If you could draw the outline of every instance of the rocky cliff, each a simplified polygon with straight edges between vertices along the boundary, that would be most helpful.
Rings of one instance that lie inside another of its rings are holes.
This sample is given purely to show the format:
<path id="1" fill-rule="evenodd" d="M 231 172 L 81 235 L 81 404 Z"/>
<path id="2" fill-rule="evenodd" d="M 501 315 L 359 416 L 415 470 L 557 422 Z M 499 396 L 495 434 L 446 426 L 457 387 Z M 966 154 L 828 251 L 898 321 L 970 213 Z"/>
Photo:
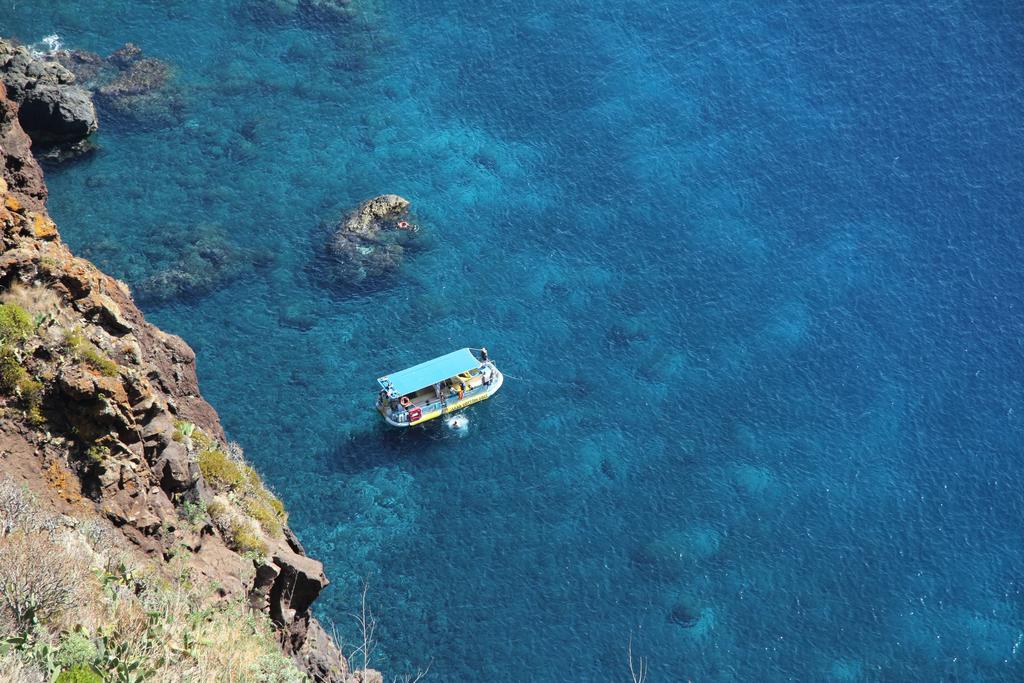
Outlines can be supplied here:
<path id="1" fill-rule="evenodd" d="M 27 47 L 0 39 L 0 80 L 6 85 L 8 98 L 17 103 L 21 126 L 32 138 L 37 147 L 58 150 L 72 156 L 88 149 L 87 138 L 98 129 L 97 112 L 89 92 L 77 84 L 75 74 L 54 60 L 43 59 Z"/>
<path id="2" fill-rule="evenodd" d="M 215 609 L 218 604 L 244 605 L 251 618 L 269 621 L 282 651 L 315 681 L 347 682 L 379 679 L 375 671 L 352 671 L 309 609 L 327 582 L 320 562 L 308 557 L 288 525 L 283 505 L 266 488 L 236 445 L 227 442 L 216 412 L 203 398 L 196 383 L 195 356 L 186 342 L 149 324 L 133 302 L 128 287 L 69 252 L 45 207 L 48 192 L 31 150 L 32 142 L 19 121 L 19 104 L 0 85 L 0 484 L 14 484 L 33 500 L 33 505 L 58 522 L 48 525 L 48 543 L 54 542 L 54 527 L 77 529 L 83 519 L 109 530 L 87 555 L 108 568 L 115 551 L 165 582 L 187 581 L 194 594 L 199 595 L 197 609 Z M 40 621 L 38 607 L 25 613 L 0 600 L 0 628 L 27 629 L 55 647 L 69 638 L 67 634 L 84 634 L 85 641 L 111 648 L 103 624 L 61 626 L 54 615 Z M 0 554 L 42 533 L 35 526 L 19 528 L 15 515 L 0 501 Z M 225 672 L 196 665 L 195 670 L 219 678 Z"/>

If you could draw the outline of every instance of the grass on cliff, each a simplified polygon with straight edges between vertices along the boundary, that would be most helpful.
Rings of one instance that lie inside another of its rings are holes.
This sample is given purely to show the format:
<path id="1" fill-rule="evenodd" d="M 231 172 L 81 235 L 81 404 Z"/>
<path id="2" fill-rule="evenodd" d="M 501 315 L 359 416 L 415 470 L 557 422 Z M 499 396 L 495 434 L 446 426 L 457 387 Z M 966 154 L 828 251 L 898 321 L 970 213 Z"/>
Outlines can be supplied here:
<path id="1" fill-rule="evenodd" d="M 25 340 L 31 335 L 35 328 L 32 317 L 26 310 L 16 303 L 2 303 L 0 307 L 0 341 L 7 342 L 16 342 Z"/>
<path id="2" fill-rule="evenodd" d="M 26 310 L 16 303 L 9 302 L 0 304 L 0 393 L 16 396 L 20 399 L 30 420 L 34 423 L 43 421 L 40 411 L 43 395 L 43 384 L 31 377 L 23 365 L 21 359 L 23 344 L 34 332 L 35 326 L 32 318 Z"/>
<path id="3" fill-rule="evenodd" d="M 287 522 L 287 516 L 282 502 L 268 490 L 258 473 L 244 461 L 244 456 L 240 448 L 235 443 L 224 448 L 192 425 L 185 423 L 177 427 L 176 434 L 188 433 L 189 442 L 197 453 L 197 461 L 204 478 L 221 496 L 207 510 L 212 519 L 224 533 L 230 545 L 241 552 L 266 552 L 266 544 L 258 538 L 260 530 L 271 538 L 282 538 L 283 527 Z M 259 526 L 255 530 L 252 522 Z"/>
<path id="4" fill-rule="evenodd" d="M 12 346 L 3 343 L 0 347 L 0 391 L 6 394 L 14 394 L 22 383 L 28 378 L 28 374 L 22 365 L 15 350 Z"/>
<path id="5" fill-rule="evenodd" d="M 98 683 L 105 681 L 147 681 L 177 683 L 198 683 L 208 681 L 266 681 L 270 683 L 299 683 L 309 679 L 283 654 L 266 615 L 250 610 L 243 600 L 217 600 L 214 586 L 196 579 L 187 567 L 187 551 L 176 555 L 173 566 L 138 558 L 119 546 L 118 535 L 104 522 L 75 520 L 46 513 L 27 490 L 0 478 L 0 679 L 29 682 Z"/>
<path id="6" fill-rule="evenodd" d="M 105 376 L 114 377 L 118 375 L 119 369 L 118 365 L 107 357 L 90 341 L 83 336 L 78 328 L 65 330 L 63 338 L 64 347 L 78 360 Z"/>
<path id="7" fill-rule="evenodd" d="M 221 531 L 228 546 L 237 552 L 265 558 L 269 550 L 260 528 L 255 522 L 239 512 L 237 508 L 226 498 L 219 496 L 207 506 L 207 512 L 211 520 Z"/>
<path id="8" fill-rule="evenodd" d="M 31 318 L 33 326 L 37 331 L 42 326 L 54 320 L 60 311 L 60 300 L 53 290 L 44 285 L 33 285 L 27 286 L 16 282 L 0 295 L 0 300 L 7 304 L 12 304 L 24 310 Z"/>

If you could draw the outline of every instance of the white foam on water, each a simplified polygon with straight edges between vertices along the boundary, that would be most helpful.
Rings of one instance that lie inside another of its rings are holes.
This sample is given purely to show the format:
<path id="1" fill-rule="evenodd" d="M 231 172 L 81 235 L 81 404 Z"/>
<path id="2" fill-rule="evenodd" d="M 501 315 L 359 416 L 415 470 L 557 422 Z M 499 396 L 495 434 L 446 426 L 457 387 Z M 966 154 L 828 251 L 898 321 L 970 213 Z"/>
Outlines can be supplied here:
<path id="1" fill-rule="evenodd" d="M 456 432 L 461 436 L 465 436 L 468 432 L 469 422 L 468 418 L 462 415 L 458 415 L 448 418 L 446 421 L 448 428 Z"/>
<path id="2" fill-rule="evenodd" d="M 29 46 L 29 50 L 33 56 L 38 58 L 52 55 L 63 48 L 62 40 L 58 34 L 51 34 L 43 37 L 40 41 Z"/>

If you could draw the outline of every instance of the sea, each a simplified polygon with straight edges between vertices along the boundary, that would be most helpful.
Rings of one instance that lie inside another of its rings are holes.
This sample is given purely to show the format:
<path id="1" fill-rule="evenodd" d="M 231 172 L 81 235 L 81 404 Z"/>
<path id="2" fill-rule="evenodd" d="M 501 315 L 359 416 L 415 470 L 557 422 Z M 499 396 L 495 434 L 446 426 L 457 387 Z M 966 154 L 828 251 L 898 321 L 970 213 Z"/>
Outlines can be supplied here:
<path id="1" fill-rule="evenodd" d="M 1024 5 L 1012 0 L 750 0 L 0 0 L 2 33 L 30 43 L 110 53 L 129 41 L 173 69 L 170 115 L 102 116 L 95 155 L 47 169 L 51 211 L 70 247 L 134 288 L 148 318 L 195 348 L 202 392 L 289 511 L 293 529 L 333 582 L 314 607 L 348 651 L 363 643 L 357 618 L 363 594 L 376 624 L 371 664 L 397 680 L 429 669 L 425 682 L 634 681 L 642 665 L 648 681 L 1024 681 Z M 465 431 L 435 421 L 413 429 L 390 429 L 373 410 L 379 376 L 459 348 L 485 346 L 507 378 L 498 395 L 467 410 Z M 332 227 L 358 203 L 385 192 L 409 198 L 421 237 L 392 276 L 341 287 L 327 276 L 322 255 Z"/>

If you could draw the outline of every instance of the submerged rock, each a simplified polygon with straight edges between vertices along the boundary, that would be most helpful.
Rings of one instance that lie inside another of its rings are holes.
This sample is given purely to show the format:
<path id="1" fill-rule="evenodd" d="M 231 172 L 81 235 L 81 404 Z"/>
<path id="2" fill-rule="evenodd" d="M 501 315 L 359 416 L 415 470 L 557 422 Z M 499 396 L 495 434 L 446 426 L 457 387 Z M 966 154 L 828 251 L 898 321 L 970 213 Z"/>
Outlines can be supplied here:
<path id="1" fill-rule="evenodd" d="M 343 21 L 352 19 L 356 15 L 352 0 L 303 0 L 302 4 L 307 11 L 313 14 L 318 18 L 329 20 Z"/>
<path id="2" fill-rule="evenodd" d="M 56 59 L 66 68 L 73 73 L 80 84 L 86 84 L 96 80 L 102 70 L 108 67 L 107 60 L 99 54 L 83 50 L 60 50 L 55 55 Z"/>
<path id="3" fill-rule="evenodd" d="M 680 530 L 672 530 L 634 549 L 631 553 L 631 559 L 636 566 L 657 579 L 668 582 L 675 581 L 697 569 L 702 562 L 711 559 L 718 551 L 722 542 L 721 534 L 712 528 L 698 525 Z"/>
<path id="4" fill-rule="evenodd" d="M 281 325 L 304 331 L 308 331 L 315 327 L 319 321 L 319 314 L 308 306 L 300 303 L 293 303 L 285 306 L 279 311 L 279 321 Z"/>
<path id="5" fill-rule="evenodd" d="M 410 220 L 409 212 L 410 202 L 402 197 L 388 193 L 365 201 L 343 218 L 333 232 L 327 245 L 328 279 L 335 285 L 363 285 L 393 274 L 400 266 L 407 246 L 412 243 L 419 228 Z"/>
<path id="6" fill-rule="evenodd" d="M 98 119 L 91 95 L 86 89 L 76 84 L 76 76 L 56 60 L 55 56 L 34 52 L 25 47 L 0 39 L 0 78 L 6 86 L 8 96 L 20 106 L 18 116 L 22 127 L 38 147 L 48 147 L 79 144 L 98 129 Z"/>
<path id="7" fill-rule="evenodd" d="M 667 616 L 668 622 L 684 628 L 691 628 L 697 624 L 701 618 L 701 610 L 699 606 L 690 600 L 684 599 L 680 599 L 672 605 Z"/>
<path id="8" fill-rule="evenodd" d="M 238 246 L 217 224 L 201 224 L 197 226 L 171 225 L 158 232 L 162 236 L 156 246 L 146 250 L 146 274 L 134 282 L 132 290 L 139 301 L 160 302 L 185 297 L 195 297 L 211 292 L 269 262 L 272 256 L 257 250 Z"/>
<path id="9" fill-rule="evenodd" d="M 141 48 L 132 43 L 127 43 L 106 58 L 91 52 L 72 50 L 62 50 L 57 55 L 63 65 L 77 76 L 78 81 L 93 92 L 102 111 L 113 119 L 148 129 L 169 127 L 179 125 L 184 121 L 185 97 L 173 77 L 173 70 L 169 64 L 161 60 L 145 56 Z"/>
<path id="10" fill-rule="evenodd" d="M 250 12 L 256 14 L 271 14 L 286 17 L 304 17 L 313 20 L 333 23 L 350 21 L 356 17 L 356 11 L 351 0 L 249 0 L 248 7 Z"/>

